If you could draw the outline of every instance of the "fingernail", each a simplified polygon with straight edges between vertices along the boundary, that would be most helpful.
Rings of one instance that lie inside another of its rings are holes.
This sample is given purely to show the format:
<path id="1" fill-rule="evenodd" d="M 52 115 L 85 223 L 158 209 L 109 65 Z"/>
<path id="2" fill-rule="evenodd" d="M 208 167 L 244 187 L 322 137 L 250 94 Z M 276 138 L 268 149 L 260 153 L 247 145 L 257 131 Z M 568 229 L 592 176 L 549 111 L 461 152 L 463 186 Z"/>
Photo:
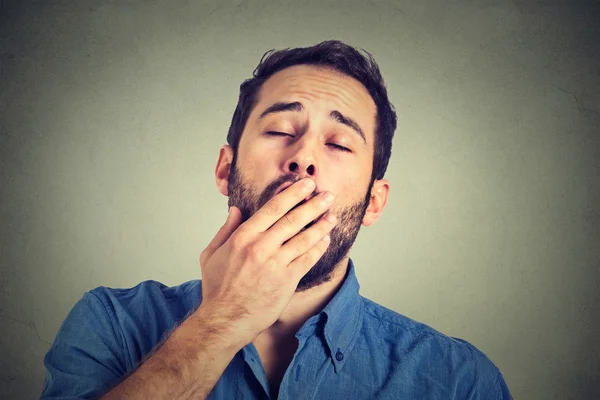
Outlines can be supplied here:
<path id="1" fill-rule="evenodd" d="M 307 178 L 303 180 L 303 185 L 308 189 L 313 190 L 315 186 L 315 182 L 311 179 L 309 178 Z"/>
<path id="2" fill-rule="evenodd" d="M 325 202 L 330 203 L 333 201 L 334 197 L 334 195 L 330 192 L 326 192 L 323 198 Z"/>
<path id="3" fill-rule="evenodd" d="M 325 215 L 326 220 L 333 224 L 335 224 L 337 220 L 336 216 L 333 214 L 329 212 Z"/>
<path id="4" fill-rule="evenodd" d="M 326 243 L 328 243 L 330 241 L 330 237 L 331 236 L 327 235 L 321 239 Z"/>

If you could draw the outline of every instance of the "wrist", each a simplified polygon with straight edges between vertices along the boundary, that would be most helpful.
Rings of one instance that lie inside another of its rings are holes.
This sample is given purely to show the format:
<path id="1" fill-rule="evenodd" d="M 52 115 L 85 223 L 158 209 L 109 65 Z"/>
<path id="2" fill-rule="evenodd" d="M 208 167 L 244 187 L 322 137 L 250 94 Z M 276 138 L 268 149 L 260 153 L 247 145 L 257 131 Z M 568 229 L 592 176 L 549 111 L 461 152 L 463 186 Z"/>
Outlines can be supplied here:
<path id="1" fill-rule="evenodd" d="M 201 305 L 188 319 L 208 342 L 212 344 L 212 348 L 219 352 L 223 351 L 236 353 L 242 348 L 254 339 L 240 323 L 240 319 L 219 310 L 219 311 L 211 307 Z"/>

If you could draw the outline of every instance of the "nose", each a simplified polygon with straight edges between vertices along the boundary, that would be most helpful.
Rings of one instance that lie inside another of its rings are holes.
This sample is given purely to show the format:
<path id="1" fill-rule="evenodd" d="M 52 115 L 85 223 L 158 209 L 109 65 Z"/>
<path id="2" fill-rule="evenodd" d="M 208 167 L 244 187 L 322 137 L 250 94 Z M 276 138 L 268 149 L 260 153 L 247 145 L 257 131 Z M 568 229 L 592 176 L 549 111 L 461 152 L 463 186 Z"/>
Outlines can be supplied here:
<path id="1" fill-rule="evenodd" d="M 307 174 L 312 177 L 316 177 L 316 168 L 314 163 L 307 162 L 303 163 L 299 161 L 290 161 L 287 168 L 288 170 L 287 172 L 300 175 L 304 175 Z"/>
<path id="2" fill-rule="evenodd" d="M 318 170 L 314 152 L 315 150 L 315 143 L 308 138 L 306 133 L 303 138 L 295 143 L 292 152 L 285 161 L 284 169 L 286 173 L 297 175 L 304 177 L 309 177 L 316 178 L 319 171 Z"/>

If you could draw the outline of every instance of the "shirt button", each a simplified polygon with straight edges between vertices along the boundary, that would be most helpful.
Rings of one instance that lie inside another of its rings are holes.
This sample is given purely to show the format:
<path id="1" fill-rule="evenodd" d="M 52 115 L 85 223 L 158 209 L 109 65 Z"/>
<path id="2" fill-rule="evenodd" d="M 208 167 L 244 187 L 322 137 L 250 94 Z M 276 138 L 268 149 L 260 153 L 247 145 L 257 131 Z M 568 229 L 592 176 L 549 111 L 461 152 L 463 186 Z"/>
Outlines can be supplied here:
<path id="1" fill-rule="evenodd" d="M 344 356 L 342 352 L 338 349 L 337 354 L 336 352 L 336 356 L 335 356 L 337 361 L 342 361 L 344 358 Z"/>

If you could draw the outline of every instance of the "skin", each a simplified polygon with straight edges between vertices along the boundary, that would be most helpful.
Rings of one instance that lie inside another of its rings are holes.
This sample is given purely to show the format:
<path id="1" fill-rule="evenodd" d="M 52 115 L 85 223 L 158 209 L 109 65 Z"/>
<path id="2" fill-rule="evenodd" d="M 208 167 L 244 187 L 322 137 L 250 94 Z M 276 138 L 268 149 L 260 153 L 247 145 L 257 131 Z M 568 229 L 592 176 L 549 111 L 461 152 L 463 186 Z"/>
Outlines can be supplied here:
<path id="1" fill-rule="evenodd" d="M 330 192 L 336 197 L 329 211 L 337 217 L 337 224 L 330 233 L 332 241 L 320 261 L 303 277 L 285 310 L 274 324 L 253 341 L 268 359 L 285 353 L 285 348 L 294 348 L 294 335 L 306 320 L 321 310 L 333 297 L 343 282 L 347 271 L 349 250 L 361 225 L 369 226 L 380 218 L 387 203 L 389 184 L 385 179 L 370 181 L 373 162 L 376 107 L 365 87 L 355 79 L 325 68 L 305 65 L 297 65 L 277 72 L 264 83 L 258 96 L 258 101 L 251 113 L 242 134 L 235 160 L 232 148 L 227 144 L 221 148 L 215 171 L 217 188 L 224 195 L 229 197 L 229 205 L 239 207 L 244 222 L 273 197 L 282 182 L 291 182 L 308 177 L 316 182 L 316 189 L 308 198 L 319 193 Z M 277 102 L 301 102 L 302 111 L 294 110 L 272 113 L 260 118 L 261 113 Z M 328 116 L 334 109 L 357 123 L 364 135 L 364 139 L 351 128 L 332 119 Z M 265 349 L 277 349 L 272 356 Z M 281 132 L 289 135 L 271 134 L 267 132 Z M 335 145 L 347 148 L 349 152 L 343 151 Z M 345 242 L 345 247 L 340 248 L 340 242 Z"/>

